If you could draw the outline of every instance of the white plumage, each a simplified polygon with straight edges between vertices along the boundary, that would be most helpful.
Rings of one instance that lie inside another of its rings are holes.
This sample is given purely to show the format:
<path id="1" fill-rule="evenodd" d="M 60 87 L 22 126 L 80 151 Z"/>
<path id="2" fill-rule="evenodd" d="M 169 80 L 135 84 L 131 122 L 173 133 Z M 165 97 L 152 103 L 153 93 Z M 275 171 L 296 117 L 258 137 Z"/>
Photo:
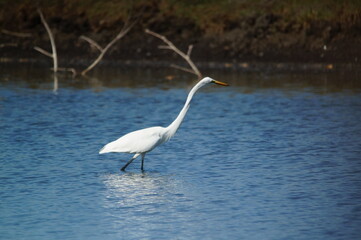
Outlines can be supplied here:
<path id="1" fill-rule="evenodd" d="M 131 132 L 125 135 L 114 141 L 107 144 L 100 150 L 99 154 L 111 152 L 118 152 L 131 153 L 135 154 L 121 169 L 123 172 L 129 164 L 140 155 L 142 156 L 141 170 L 145 169 L 144 168 L 144 158 L 146 153 L 149 152 L 159 145 L 167 141 L 172 137 L 173 137 L 180 126 L 189 108 L 191 100 L 196 91 L 205 85 L 209 83 L 213 83 L 225 86 L 228 86 L 228 84 L 212 79 L 208 77 L 205 77 L 194 86 L 189 93 L 185 104 L 176 119 L 167 127 L 159 127 L 161 126 L 147 128 Z"/>
<path id="2" fill-rule="evenodd" d="M 152 150 L 157 146 L 165 141 L 164 134 L 161 133 L 165 131 L 165 128 L 161 127 L 151 127 L 131 132 L 110 143 L 109 143 L 102 148 L 99 153 L 101 154 L 111 152 L 120 152 L 135 153 L 139 153 L 148 152 Z"/>

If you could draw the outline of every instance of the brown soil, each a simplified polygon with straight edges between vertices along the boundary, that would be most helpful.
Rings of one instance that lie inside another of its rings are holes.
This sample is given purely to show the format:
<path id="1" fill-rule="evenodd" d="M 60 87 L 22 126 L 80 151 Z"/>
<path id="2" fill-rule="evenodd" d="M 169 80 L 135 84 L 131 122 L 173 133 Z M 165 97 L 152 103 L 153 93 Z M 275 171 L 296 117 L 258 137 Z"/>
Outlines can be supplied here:
<path id="1" fill-rule="evenodd" d="M 137 17 L 137 22 L 131 31 L 113 47 L 106 57 L 108 59 L 154 61 L 179 61 L 179 56 L 167 50 L 158 49 L 158 45 L 163 44 L 160 40 L 143 32 L 147 28 L 166 36 L 185 52 L 189 44 L 194 44 L 192 55 L 193 60 L 197 62 L 203 62 L 207 61 L 236 63 L 253 61 L 274 62 L 310 63 L 314 62 L 333 63 L 356 63 L 361 60 L 361 10 L 356 14 L 332 20 L 308 19 L 299 21 L 277 13 L 256 13 L 231 21 L 223 20 L 222 30 L 212 26 L 201 28 L 188 18 L 170 14 L 159 14 L 161 7 L 155 3 L 141 8 L 141 14 Z M 58 50 L 59 58 L 66 62 L 76 63 L 82 59 L 93 59 L 97 54 L 97 50 L 90 48 L 89 44 L 78 38 L 82 35 L 88 36 L 104 46 L 111 41 L 123 25 L 123 19 L 114 19 L 110 21 L 95 21 L 89 18 L 84 12 L 70 11 L 65 5 L 63 9 L 43 8 L 44 15 L 55 35 Z M 1 53 L 1 58 L 46 58 L 32 49 L 35 45 L 50 50 L 48 37 L 34 6 L 17 4 L 19 5 L 3 8 L 0 20 L 2 31 L 0 35 Z M 14 36 L 5 30 L 29 34 L 29 36 Z"/>

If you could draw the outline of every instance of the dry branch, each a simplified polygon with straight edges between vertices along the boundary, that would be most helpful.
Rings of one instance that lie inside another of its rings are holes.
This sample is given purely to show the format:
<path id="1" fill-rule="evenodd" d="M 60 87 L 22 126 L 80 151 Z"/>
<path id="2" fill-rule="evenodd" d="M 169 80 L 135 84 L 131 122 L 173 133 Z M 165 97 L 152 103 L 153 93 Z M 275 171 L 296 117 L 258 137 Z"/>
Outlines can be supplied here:
<path id="1" fill-rule="evenodd" d="M 84 76 L 86 73 L 95 67 L 102 59 L 105 54 L 116 42 L 127 34 L 134 25 L 136 23 L 128 24 L 127 21 L 121 30 L 113 40 L 111 41 L 103 48 L 97 43 L 93 40 L 85 36 L 81 36 L 80 38 L 86 41 L 92 46 L 98 49 L 100 52 L 99 56 L 94 60 L 92 64 L 87 67 L 89 68 L 87 68 L 80 73 Z"/>
<path id="2" fill-rule="evenodd" d="M 202 78 L 202 74 L 191 59 L 190 57 L 193 47 L 193 45 L 189 45 L 188 49 L 186 54 L 180 50 L 170 41 L 164 36 L 154 32 L 148 29 L 145 30 L 146 33 L 154 36 L 162 40 L 163 42 L 167 44 L 168 45 L 162 45 L 158 48 L 163 49 L 172 50 L 182 57 L 182 58 L 186 60 L 189 65 L 190 65 L 191 69 L 186 68 L 172 64 L 171 66 L 178 69 L 197 75 L 200 80 Z"/>
<path id="3" fill-rule="evenodd" d="M 88 37 L 87 37 L 83 35 L 82 36 L 81 34 L 80 39 L 82 39 L 86 41 L 91 45 L 97 49 L 101 52 L 103 49 L 100 45 L 93 40 Z"/>
<path id="4" fill-rule="evenodd" d="M 52 53 L 46 51 L 38 47 L 34 47 L 34 49 L 47 56 L 52 58 L 53 60 L 53 70 L 55 74 L 58 70 L 58 64 L 56 47 L 54 38 L 50 28 L 45 19 L 40 9 L 38 9 L 38 12 L 40 16 L 42 22 L 49 36 L 50 41 L 52 49 Z"/>
<path id="5" fill-rule="evenodd" d="M 34 46 L 34 50 L 35 50 L 41 53 L 46 56 L 51 57 L 49 58 L 53 58 L 53 55 L 49 52 L 41 48 L 36 46 L 35 48 Z"/>
<path id="6" fill-rule="evenodd" d="M 17 37 L 24 38 L 32 37 L 32 34 L 28 33 L 23 33 L 10 31 L 5 29 L 2 29 L 1 33 L 2 32 L 4 34 Z"/>
<path id="7" fill-rule="evenodd" d="M 76 70 L 74 69 L 76 68 L 64 68 L 60 67 L 59 66 L 58 71 L 69 72 L 73 73 L 72 74 L 72 77 L 75 78 L 77 74 Z"/>
<path id="8" fill-rule="evenodd" d="M 19 46 L 15 43 L 2 43 L 4 44 L 0 44 L 0 48 L 9 47 L 14 47 Z"/>

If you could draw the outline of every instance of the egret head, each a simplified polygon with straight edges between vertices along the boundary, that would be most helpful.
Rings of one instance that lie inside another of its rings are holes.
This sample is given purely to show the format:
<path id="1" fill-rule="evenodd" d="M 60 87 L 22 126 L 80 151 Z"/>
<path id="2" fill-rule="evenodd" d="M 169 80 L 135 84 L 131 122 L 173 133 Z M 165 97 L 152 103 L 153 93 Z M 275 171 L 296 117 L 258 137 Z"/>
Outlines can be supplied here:
<path id="1" fill-rule="evenodd" d="M 203 85 L 210 83 L 212 83 L 224 86 L 229 86 L 229 84 L 219 81 L 213 79 L 209 77 L 206 77 L 202 79 L 201 82 L 205 84 Z"/>

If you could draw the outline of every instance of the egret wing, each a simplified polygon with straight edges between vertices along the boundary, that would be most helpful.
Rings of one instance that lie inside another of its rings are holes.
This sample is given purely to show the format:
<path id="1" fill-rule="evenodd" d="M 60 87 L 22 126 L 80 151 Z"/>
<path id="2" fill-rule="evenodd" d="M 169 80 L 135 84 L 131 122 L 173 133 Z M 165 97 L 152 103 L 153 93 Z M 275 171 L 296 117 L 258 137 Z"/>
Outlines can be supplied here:
<path id="1" fill-rule="evenodd" d="M 127 134 L 114 141 L 109 143 L 103 147 L 99 153 L 116 152 L 139 153 L 149 152 L 150 151 L 163 142 L 162 139 L 162 133 L 164 128 L 160 127 L 152 127 L 150 128 L 142 129 Z"/>

